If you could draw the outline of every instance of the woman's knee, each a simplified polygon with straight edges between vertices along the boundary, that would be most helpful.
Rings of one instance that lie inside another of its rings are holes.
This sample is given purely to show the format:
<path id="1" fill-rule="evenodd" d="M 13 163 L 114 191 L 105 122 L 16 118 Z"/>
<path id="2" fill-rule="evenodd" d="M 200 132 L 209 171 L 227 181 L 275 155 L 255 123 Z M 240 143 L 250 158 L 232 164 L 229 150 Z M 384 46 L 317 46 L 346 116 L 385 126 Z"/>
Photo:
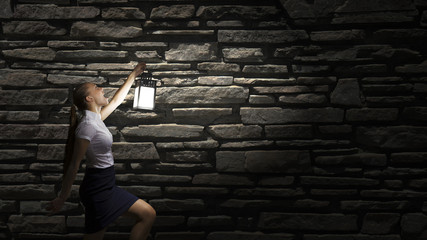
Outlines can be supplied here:
<path id="1" fill-rule="evenodd" d="M 152 206 L 145 202 L 139 199 L 135 206 L 132 207 L 131 210 L 136 216 L 138 219 L 138 221 L 154 221 L 154 220 L 156 217 L 156 212 Z"/>
<path id="2" fill-rule="evenodd" d="M 156 212 L 155 210 L 151 205 L 147 204 L 144 208 L 144 214 L 143 212 L 144 218 L 148 221 L 154 221 L 156 217 Z"/>

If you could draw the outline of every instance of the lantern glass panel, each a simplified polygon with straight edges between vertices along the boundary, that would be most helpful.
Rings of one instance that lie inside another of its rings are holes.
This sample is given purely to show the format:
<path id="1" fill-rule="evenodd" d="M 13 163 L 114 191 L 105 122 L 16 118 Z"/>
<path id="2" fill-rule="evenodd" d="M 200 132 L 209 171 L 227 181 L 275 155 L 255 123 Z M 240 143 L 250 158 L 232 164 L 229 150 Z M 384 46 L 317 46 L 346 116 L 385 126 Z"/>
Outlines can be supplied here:
<path id="1" fill-rule="evenodd" d="M 133 106 L 134 109 L 138 109 L 153 110 L 155 106 L 156 85 L 156 81 L 151 79 L 151 74 L 147 73 L 145 73 L 141 75 L 143 77 L 139 77 L 135 79 L 136 85 Z"/>

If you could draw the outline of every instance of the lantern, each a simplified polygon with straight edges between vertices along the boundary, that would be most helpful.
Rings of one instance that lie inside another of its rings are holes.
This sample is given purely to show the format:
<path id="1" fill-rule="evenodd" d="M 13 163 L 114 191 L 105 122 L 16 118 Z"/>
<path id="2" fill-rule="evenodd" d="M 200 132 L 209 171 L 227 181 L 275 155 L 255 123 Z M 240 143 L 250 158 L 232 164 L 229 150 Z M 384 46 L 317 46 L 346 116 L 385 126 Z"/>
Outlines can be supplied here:
<path id="1" fill-rule="evenodd" d="M 135 78 L 135 86 L 136 84 L 135 90 L 133 106 L 134 109 L 154 110 L 155 106 L 156 86 L 158 81 L 152 79 L 152 74 L 147 72 L 146 73 L 142 73 L 140 76 Z"/>

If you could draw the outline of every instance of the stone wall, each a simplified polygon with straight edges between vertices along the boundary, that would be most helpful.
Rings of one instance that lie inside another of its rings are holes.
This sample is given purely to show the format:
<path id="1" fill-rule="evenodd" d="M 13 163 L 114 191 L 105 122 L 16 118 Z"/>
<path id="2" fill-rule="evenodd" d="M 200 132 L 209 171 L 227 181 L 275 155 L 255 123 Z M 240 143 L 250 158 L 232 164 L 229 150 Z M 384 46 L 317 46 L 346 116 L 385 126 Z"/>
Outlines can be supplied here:
<path id="1" fill-rule="evenodd" d="M 164 82 L 157 92 L 155 111 L 136 111 L 132 109 L 133 89 L 124 103 L 105 121 L 114 136 L 113 150 L 116 163 L 118 185 L 147 201 L 157 210 L 158 216 L 152 232 L 152 239 L 267 240 L 406 240 L 427 239 L 427 98 L 427 0 L 286 0 L 276 1 L 230 0 L 226 1 L 162 0 L 0 0 L 0 69 L 0 239 L 79 239 L 83 230 L 83 211 L 78 199 L 78 186 L 82 179 L 84 164 L 78 175 L 72 194 L 63 211 L 54 216 L 48 216 L 43 206 L 55 196 L 54 187 L 61 175 L 63 150 L 67 132 L 72 87 L 86 81 L 102 85 L 110 97 L 138 61 L 144 61 L 155 78 Z M 107 239 L 127 238 L 132 223 L 130 219 L 121 218 L 108 229 Z"/>

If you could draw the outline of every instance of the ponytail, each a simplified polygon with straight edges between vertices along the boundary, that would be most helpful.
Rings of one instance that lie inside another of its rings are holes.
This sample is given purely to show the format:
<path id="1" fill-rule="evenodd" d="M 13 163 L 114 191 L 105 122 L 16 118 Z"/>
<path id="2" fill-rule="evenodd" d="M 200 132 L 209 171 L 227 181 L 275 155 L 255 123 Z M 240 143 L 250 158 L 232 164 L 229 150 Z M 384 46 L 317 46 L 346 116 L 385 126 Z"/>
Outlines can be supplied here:
<path id="1" fill-rule="evenodd" d="M 73 103 L 70 110 L 70 123 L 69 127 L 67 140 L 65 149 L 63 165 L 63 172 L 64 176 L 70 166 L 72 160 L 72 156 L 74 148 L 75 136 L 75 129 L 76 131 L 78 121 L 77 120 L 76 106 Z"/>

